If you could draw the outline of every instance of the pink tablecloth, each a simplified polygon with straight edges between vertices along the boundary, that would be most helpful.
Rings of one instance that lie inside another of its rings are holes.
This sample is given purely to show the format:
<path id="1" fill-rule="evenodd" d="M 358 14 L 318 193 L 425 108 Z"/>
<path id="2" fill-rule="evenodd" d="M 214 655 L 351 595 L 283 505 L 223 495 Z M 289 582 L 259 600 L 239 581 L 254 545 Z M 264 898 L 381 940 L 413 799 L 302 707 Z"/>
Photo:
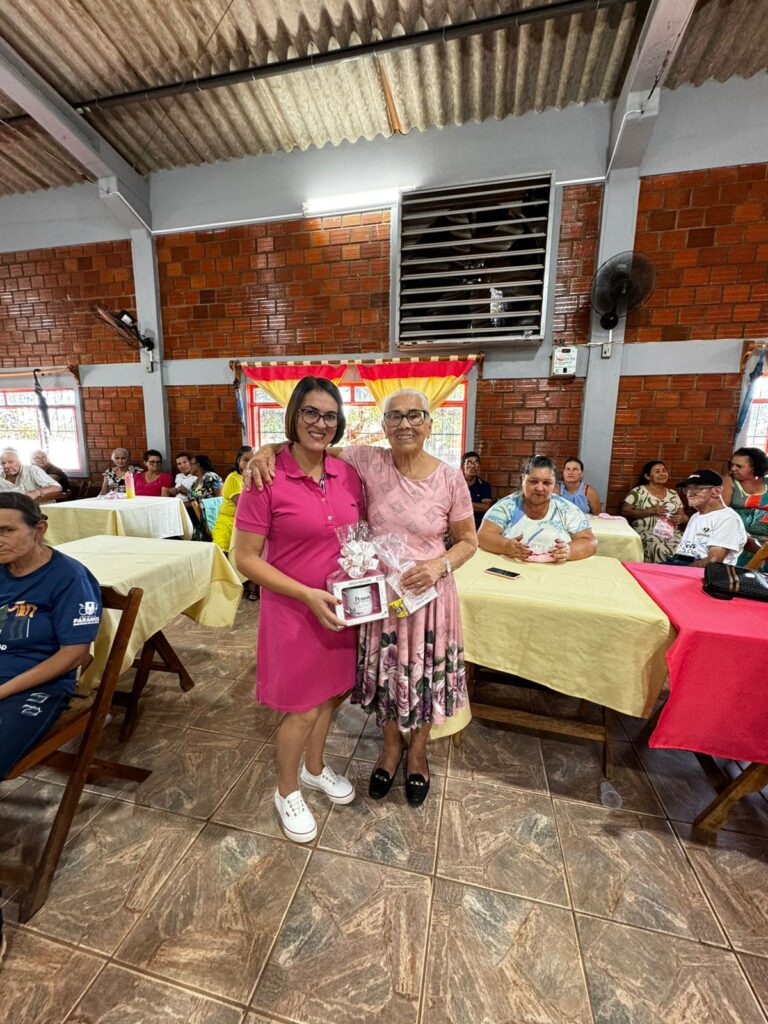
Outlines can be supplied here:
<path id="1" fill-rule="evenodd" d="M 703 569 L 628 563 L 625 567 L 669 618 L 679 635 L 666 653 L 670 682 L 670 696 L 650 741 L 650 746 L 690 750 L 738 760 L 768 762 L 768 603 L 736 598 L 730 601 L 713 599 L 702 592 Z"/>

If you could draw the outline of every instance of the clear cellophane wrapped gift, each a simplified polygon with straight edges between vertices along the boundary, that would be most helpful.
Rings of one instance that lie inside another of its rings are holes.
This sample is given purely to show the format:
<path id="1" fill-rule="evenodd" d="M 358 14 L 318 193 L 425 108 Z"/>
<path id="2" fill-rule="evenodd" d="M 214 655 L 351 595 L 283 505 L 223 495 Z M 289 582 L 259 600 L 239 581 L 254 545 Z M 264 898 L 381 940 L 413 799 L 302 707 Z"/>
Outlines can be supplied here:
<path id="1" fill-rule="evenodd" d="M 402 619 L 428 604 L 438 596 L 437 591 L 434 586 L 417 596 L 402 586 L 401 576 L 416 563 L 407 552 L 407 537 L 400 535 L 388 533 L 374 535 L 372 539 L 375 550 L 381 562 L 387 569 L 386 581 L 389 588 L 389 612 Z"/>
<path id="2" fill-rule="evenodd" d="M 379 560 L 367 522 L 361 521 L 337 528 L 336 532 L 341 548 L 339 560 L 340 569 L 326 578 L 326 589 L 340 600 L 335 613 L 339 619 L 349 625 L 355 625 L 386 618 L 389 614 L 385 581 L 385 575 L 379 565 Z"/>

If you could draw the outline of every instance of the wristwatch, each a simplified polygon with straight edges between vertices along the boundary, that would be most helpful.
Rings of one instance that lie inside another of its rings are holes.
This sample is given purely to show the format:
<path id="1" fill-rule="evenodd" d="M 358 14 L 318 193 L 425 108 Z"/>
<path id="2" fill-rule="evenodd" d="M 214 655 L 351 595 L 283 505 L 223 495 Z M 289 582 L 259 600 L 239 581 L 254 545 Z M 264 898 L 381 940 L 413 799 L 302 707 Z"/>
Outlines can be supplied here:
<path id="1" fill-rule="evenodd" d="M 451 563 L 447 557 L 443 555 L 443 562 L 445 566 L 445 577 L 451 575 L 452 571 Z"/>

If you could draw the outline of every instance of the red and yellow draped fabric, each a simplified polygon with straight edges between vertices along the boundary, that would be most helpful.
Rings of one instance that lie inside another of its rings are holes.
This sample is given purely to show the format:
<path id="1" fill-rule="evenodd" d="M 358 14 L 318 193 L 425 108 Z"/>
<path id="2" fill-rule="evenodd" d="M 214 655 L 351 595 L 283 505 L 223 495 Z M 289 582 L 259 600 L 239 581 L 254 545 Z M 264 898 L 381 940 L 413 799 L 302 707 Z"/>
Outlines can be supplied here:
<path id="1" fill-rule="evenodd" d="M 477 360 L 476 354 L 465 358 L 455 359 L 435 357 L 427 360 L 390 360 L 373 363 L 357 363 L 356 367 L 361 378 L 368 388 L 379 407 L 383 409 L 388 396 L 400 390 L 411 389 L 423 392 L 428 397 L 430 412 L 438 408 L 465 378 Z"/>
<path id="2" fill-rule="evenodd" d="M 247 379 L 261 388 L 275 401 L 285 408 L 296 385 L 303 377 L 310 376 L 325 378 L 338 385 L 347 369 L 347 363 L 334 364 L 288 363 L 261 363 L 249 364 L 243 363 L 241 366 L 242 372 Z"/>

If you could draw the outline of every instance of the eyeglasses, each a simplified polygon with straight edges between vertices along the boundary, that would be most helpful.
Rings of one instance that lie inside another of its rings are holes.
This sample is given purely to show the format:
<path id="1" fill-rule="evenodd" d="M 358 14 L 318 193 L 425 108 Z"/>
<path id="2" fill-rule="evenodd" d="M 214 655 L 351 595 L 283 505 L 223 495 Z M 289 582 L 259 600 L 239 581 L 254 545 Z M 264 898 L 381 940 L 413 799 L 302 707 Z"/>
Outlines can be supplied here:
<path id="1" fill-rule="evenodd" d="M 147 464 L 161 464 L 161 460 L 159 459 L 148 459 L 146 460 Z"/>
<path id="2" fill-rule="evenodd" d="M 337 427 L 339 419 L 338 413 L 334 412 L 329 412 L 321 413 L 314 407 L 309 406 L 302 407 L 299 411 L 305 424 L 312 425 L 317 423 L 321 418 L 326 427 Z"/>
<path id="3" fill-rule="evenodd" d="M 384 413 L 383 418 L 386 423 L 391 426 L 399 426 L 403 419 L 407 419 L 408 423 L 414 426 L 423 424 L 429 417 L 429 413 L 422 409 L 409 409 L 405 413 L 398 411 L 390 411 Z"/>
<path id="4" fill-rule="evenodd" d="M 690 496 L 694 495 L 694 496 L 705 491 L 712 490 L 714 485 L 707 485 L 703 486 L 689 486 L 685 488 L 686 493 Z"/>

